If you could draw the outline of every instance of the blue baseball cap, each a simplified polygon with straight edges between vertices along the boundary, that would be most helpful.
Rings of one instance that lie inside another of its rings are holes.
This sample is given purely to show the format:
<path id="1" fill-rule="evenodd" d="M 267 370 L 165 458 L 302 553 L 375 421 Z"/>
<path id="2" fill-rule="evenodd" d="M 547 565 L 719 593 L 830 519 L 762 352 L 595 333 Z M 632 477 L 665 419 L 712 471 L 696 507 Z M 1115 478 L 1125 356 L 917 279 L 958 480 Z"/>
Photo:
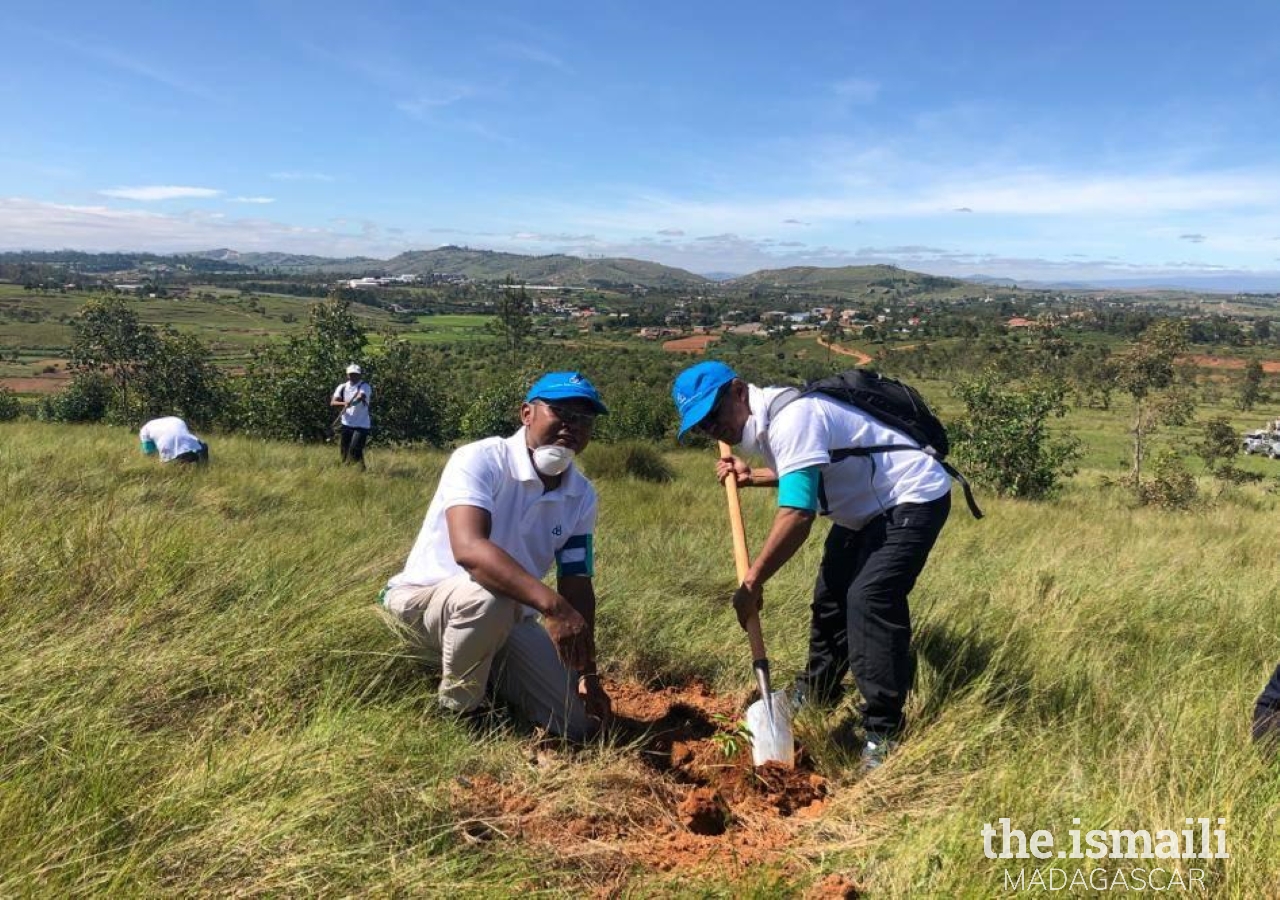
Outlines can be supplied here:
<path id="1" fill-rule="evenodd" d="M 585 376 L 575 371 L 549 372 L 538 379 L 530 388 L 523 401 L 529 403 L 538 400 L 548 401 L 578 399 L 585 399 L 591 402 L 599 414 L 605 415 L 609 412 L 603 403 L 597 390 Z"/>
<path id="2" fill-rule="evenodd" d="M 672 390 L 672 396 L 681 419 L 678 437 L 682 438 L 687 431 L 701 422 L 710 412 L 722 387 L 737 377 L 733 370 L 724 363 L 716 361 L 704 361 L 682 371 L 675 379 Z"/>

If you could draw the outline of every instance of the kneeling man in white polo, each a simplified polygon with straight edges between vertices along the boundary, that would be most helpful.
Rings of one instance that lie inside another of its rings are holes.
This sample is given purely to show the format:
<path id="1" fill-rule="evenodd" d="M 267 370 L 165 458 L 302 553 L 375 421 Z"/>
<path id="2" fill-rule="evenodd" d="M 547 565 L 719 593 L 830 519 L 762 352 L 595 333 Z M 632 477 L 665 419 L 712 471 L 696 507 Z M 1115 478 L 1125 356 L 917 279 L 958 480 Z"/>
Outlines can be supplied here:
<path id="1" fill-rule="evenodd" d="M 487 689 L 528 720 L 575 741 L 588 738 L 609 718 L 610 702 L 598 679 L 594 642 L 593 534 L 597 508 L 596 490 L 572 462 L 589 442 L 596 417 L 608 413 L 595 388 L 578 372 L 552 372 L 533 384 L 520 408 L 522 427 L 511 437 L 492 437 L 458 448 L 447 462 L 422 528 L 403 571 L 391 579 L 382 595 L 385 608 L 411 629 L 441 671 L 438 704 L 454 713 L 467 714 L 485 709 Z M 555 591 L 541 581 L 554 563 L 558 567 Z"/>

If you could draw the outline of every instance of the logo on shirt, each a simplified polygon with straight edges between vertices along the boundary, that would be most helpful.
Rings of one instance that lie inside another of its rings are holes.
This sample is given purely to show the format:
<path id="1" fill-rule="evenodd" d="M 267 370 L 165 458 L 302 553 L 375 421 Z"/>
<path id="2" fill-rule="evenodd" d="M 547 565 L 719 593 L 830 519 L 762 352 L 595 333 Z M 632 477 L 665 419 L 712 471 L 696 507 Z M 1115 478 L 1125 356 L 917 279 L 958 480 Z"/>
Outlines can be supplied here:
<path id="1" fill-rule="evenodd" d="M 556 525 L 552 530 L 552 534 L 558 537 L 561 535 L 563 530 L 561 525 Z"/>

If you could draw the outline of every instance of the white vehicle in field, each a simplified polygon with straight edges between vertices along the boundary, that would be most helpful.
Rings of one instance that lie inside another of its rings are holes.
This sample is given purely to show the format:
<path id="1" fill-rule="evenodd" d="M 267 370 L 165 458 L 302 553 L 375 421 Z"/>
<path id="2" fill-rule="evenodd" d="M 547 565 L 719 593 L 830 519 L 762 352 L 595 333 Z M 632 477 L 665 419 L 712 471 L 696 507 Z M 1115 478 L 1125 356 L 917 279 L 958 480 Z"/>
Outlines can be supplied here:
<path id="1" fill-rule="evenodd" d="M 1242 450 L 1247 455 L 1262 454 L 1274 459 L 1280 459 L 1280 433 L 1261 430 L 1247 432 L 1244 436 Z"/>

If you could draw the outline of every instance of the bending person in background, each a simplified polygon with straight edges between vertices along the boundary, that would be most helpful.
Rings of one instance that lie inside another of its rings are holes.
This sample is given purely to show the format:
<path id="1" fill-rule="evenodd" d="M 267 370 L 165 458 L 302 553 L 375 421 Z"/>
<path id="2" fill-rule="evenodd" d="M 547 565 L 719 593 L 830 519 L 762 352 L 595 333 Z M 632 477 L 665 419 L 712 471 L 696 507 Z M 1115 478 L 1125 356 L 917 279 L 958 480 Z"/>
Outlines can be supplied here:
<path id="1" fill-rule="evenodd" d="M 1279 665 L 1257 700 L 1254 711 L 1252 732 L 1254 740 L 1266 746 L 1268 750 L 1280 750 L 1280 667 Z"/>
<path id="2" fill-rule="evenodd" d="M 761 388 L 741 380 L 724 363 L 709 361 L 687 368 L 674 380 L 673 397 L 681 418 L 680 436 L 692 429 L 764 457 L 765 467 L 753 468 L 735 455 L 719 460 L 716 470 L 721 481 L 732 476 L 740 487 L 778 487 L 778 507 L 770 533 L 732 601 L 741 625 L 763 606 L 763 585 L 804 545 L 819 511 L 832 519 L 813 595 L 808 665 L 793 693 L 793 705 L 835 705 L 842 697 L 844 675 L 851 670 L 862 699 L 862 765 L 867 771 L 881 765 L 905 725 L 904 708 L 914 677 L 908 597 L 949 514 L 951 479 L 936 459 L 916 450 L 885 451 L 833 460 L 835 450 L 917 443 L 854 407 L 818 393 L 785 399 L 788 388 Z"/>
<path id="3" fill-rule="evenodd" d="M 487 712 L 487 692 L 497 696 L 527 720 L 575 741 L 589 738 L 610 716 L 610 700 L 601 685 L 596 667 L 593 538 L 597 509 L 596 491 L 572 462 L 590 441 L 596 417 L 608 412 L 592 384 L 577 372 L 552 372 L 533 384 L 520 408 L 521 429 L 509 437 L 492 437 L 462 446 L 450 456 L 404 570 L 389 581 L 381 596 L 385 609 L 411 630 L 441 674 L 437 703 L 446 710 L 475 721 Z M 558 569 L 554 591 L 541 580 L 554 563 Z"/>
<path id="4" fill-rule="evenodd" d="M 342 408 L 339 418 L 341 425 L 340 451 L 342 463 L 358 463 L 361 469 L 365 471 L 364 450 L 371 428 L 370 402 L 372 397 L 372 387 L 363 379 L 361 366 L 353 363 L 346 368 L 347 380 L 339 384 L 332 394 L 330 406 Z"/>
<path id="5" fill-rule="evenodd" d="M 186 463 L 208 463 L 209 459 L 208 445 L 190 432 L 184 420 L 174 415 L 151 420 L 143 425 L 139 433 L 142 452 L 147 455 L 158 455 L 162 462 L 176 461 Z"/>

